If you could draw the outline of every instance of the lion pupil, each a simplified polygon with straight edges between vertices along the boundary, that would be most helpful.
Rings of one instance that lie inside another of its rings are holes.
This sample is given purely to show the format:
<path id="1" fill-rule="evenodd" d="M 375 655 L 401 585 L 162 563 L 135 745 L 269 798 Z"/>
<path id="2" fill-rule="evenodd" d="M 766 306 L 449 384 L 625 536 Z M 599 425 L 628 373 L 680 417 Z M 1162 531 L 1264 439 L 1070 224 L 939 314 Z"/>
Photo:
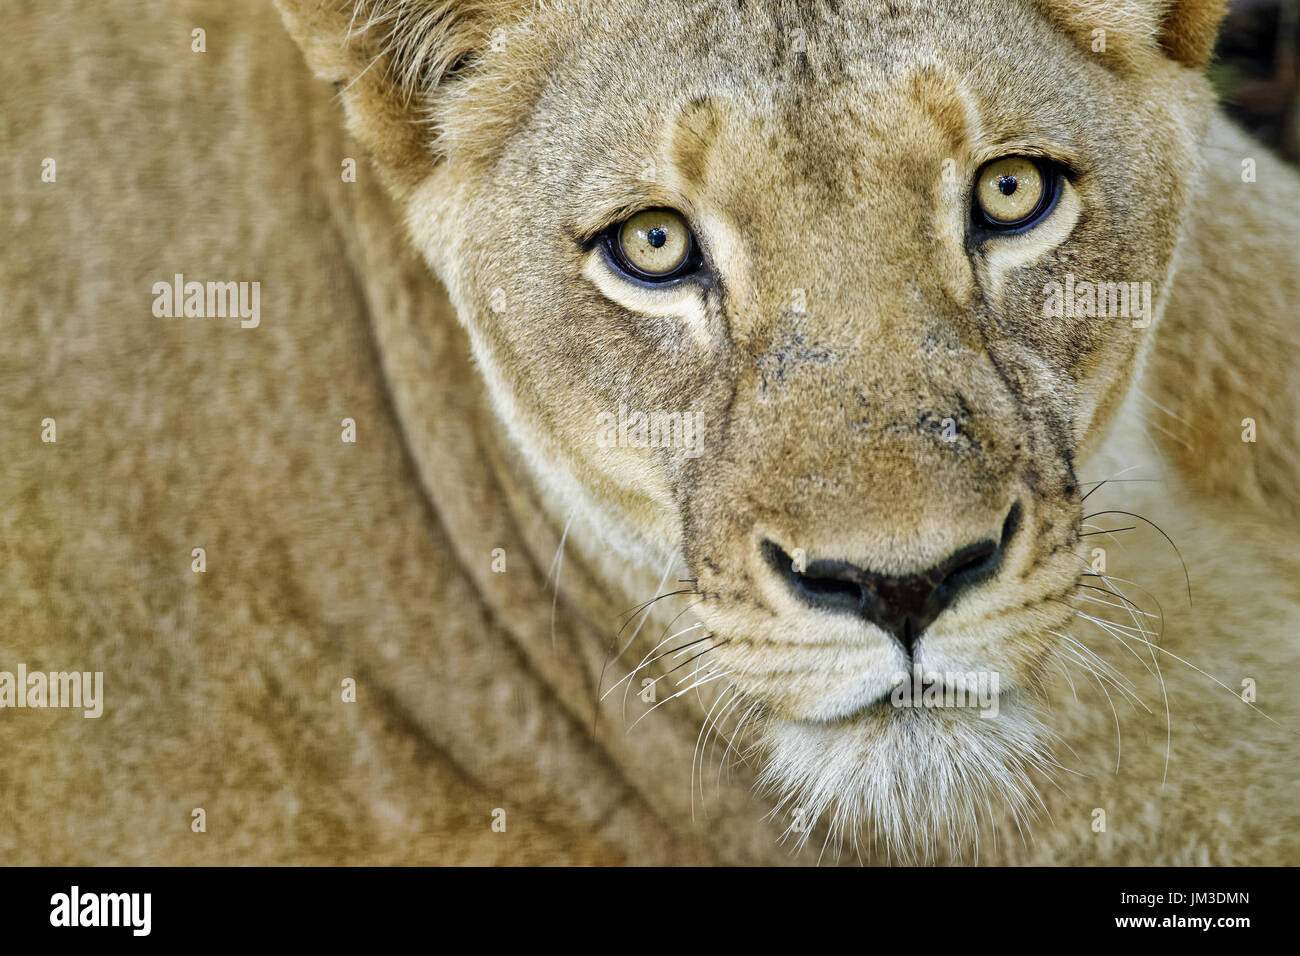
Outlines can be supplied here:
<path id="1" fill-rule="evenodd" d="M 667 239 L 666 230 L 661 227 L 657 227 L 648 231 L 646 238 L 651 247 L 658 249 L 664 245 Z"/>
<path id="2" fill-rule="evenodd" d="M 1017 188 L 1018 184 L 1016 177 L 1012 176 L 1002 176 L 998 182 L 998 188 L 1004 196 L 1009 196 L 1013 194 Z"/>

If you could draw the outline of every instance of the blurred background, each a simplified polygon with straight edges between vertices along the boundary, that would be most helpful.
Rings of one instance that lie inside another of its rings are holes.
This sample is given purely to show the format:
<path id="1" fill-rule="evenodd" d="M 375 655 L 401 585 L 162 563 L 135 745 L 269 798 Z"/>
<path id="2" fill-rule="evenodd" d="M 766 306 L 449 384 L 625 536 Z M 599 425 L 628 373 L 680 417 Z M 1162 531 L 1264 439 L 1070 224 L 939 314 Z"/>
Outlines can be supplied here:
<path id="1" fill-rule="evenodd" d="M 1219 35 L 1216 59 L 1210 69 L 1210 76 L 1232 118 L 1294 164 L 1300 164 L 1300 23 L 1300 0 L 1233 0 Z"/>

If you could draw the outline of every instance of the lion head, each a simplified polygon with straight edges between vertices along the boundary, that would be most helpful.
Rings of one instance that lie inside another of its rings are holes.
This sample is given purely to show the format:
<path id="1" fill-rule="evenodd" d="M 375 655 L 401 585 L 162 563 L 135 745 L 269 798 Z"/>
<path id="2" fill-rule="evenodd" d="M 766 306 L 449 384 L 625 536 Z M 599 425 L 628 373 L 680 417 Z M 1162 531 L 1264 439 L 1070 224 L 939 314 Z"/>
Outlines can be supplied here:
<path id="1" fill-rule="evenodd" d="M 340 83 L 353 132 L 370 147 L 406 217 L 412 238 L 455 302 L 500 421 L 561 514 L 576 508 L 594 516 L 617 562 L 648 567 L 664 552 L 680 554 L 688 566 L 711 667 L 762 709 L 763 777 L 783 806 L 831 816 L 841 833 L 875 835 L 903 856 L 971 830 L 991 794 L 1022 811 L 1033 803 L 1032 773 L 1051 766 L 1049 734 L 1033 701 L 1067 607 L 1058 599 L 1077 582 L 1082 493 L 1075 466 L 1096 444 L 1139 369 L 1169 286 L 1212 100 L 1202 75 L 1221 5 L 1205 1 L 865 0 L 629 3 L 370 0 L 282 3 L 316 70 Z M 931 674 L 939 694 L 954 675 L 979 675 L 995 691 L 996 707 L 899 707 L 898 690 L 914 674 Z M 1128 302 L 1122 315 L 1076 307 L 1083 285 Z"/>

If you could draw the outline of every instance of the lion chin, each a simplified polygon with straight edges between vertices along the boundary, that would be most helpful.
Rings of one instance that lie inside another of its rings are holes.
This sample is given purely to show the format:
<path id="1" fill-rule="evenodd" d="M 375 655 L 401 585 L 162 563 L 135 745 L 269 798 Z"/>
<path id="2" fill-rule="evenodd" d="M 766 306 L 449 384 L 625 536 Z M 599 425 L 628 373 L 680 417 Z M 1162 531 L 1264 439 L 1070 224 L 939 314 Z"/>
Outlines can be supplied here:
<path id="1" fill-rule="evenodd" d="M 757 730 L 757 748 L 764 757 L 756 786 L 776 802 L 771 816 L 792 820 L 783 837 L 798 849 L 824 824 L 823 852 L 881 855 L 894 864 L 978 859 L 980 834 L 997 835 L 996 820 L 1010 818 L 1022 834 L 1026 822 L 1044 809 L 1035 781 L 1050 780 L 1061 768 L 1050 753 L 1055 736 L 1047 727 L 1037 706 L 1019 693 L 1003 694 L 997 720 L 984 720 L 971 709 L 899 709 L 882 700 L 851 718 L 830 722 L 798 721 L 770 716 Z"/>

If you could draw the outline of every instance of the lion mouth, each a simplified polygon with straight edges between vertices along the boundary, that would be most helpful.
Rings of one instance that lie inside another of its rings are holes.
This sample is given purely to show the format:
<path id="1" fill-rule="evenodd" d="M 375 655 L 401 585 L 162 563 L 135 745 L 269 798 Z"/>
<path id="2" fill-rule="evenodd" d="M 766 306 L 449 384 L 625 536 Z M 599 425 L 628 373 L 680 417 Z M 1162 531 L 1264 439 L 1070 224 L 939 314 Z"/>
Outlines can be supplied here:
<path id="1" fill-rule="evenodd" d="M 819 822 L 828 826 L 835 842 L 883 851 L 897 862 L 932 860 L 969 845 L 980 824 L 996 807 L 1018 821 L 1026 821 L 1040 811 L 1039 782 L 1053 778 L 1058 768 L 1050 752 L 1053 738 L 1036 709 L 1005 689 L 1000 696 L 998 719 L 981 719 L 972 708 L 920 707 L 897 708 L 888 698 L 876 699 L 853 715 L 833 722 L 770 719 L 762 726 L 759 790 L 774 800 L 774 818 L 790 822 L 789 838 L 801 843 Z"/>
<path id="2" fill-rule="evenodd" d="M 1000 714 L 1002 696 L 1015 692 L 1013 687 L 1004 686 L 1002 674 L 995 670 L 929 670 L 917 664 L 909 670 L 893 673 L 888 689 L 872 692 L 841 715 L 822 721 L 827 724 L 846 723 L 878 717 L 905 719 L 910 710 L 970 710 L 983 719 L 994 719 Z"/>

